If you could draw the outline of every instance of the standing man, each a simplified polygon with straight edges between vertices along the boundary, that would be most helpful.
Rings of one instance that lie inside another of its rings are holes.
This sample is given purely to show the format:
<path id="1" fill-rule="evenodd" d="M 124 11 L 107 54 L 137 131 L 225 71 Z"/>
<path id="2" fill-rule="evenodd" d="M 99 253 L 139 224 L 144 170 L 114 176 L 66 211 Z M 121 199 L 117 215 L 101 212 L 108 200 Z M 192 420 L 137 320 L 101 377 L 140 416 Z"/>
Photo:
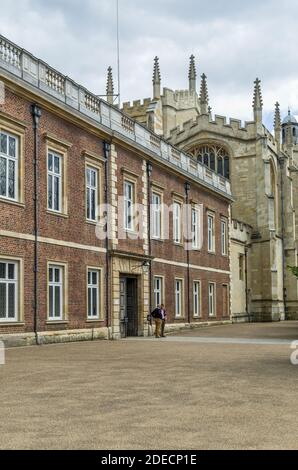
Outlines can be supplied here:
<path id="1" fill-rule="evenodd" d="M 161 337 L 162 319 L 162 315 L 161 306 L 157 306 L 153 311 L 152 314 L 151 314 L 154 319 L 155 323 L 155 336 L 156 338 L 160 338 Z"/>
<path id="2" fill-rule="evenodd" d="M 165 328 L 166 318 L 166 314 L 167 316 L 164 304 L 162 304 L 160 305 L 161 317 L 162 322 L 161 325 L 161 337 L 165 337 L 166 335 L 164 334 Z"/>

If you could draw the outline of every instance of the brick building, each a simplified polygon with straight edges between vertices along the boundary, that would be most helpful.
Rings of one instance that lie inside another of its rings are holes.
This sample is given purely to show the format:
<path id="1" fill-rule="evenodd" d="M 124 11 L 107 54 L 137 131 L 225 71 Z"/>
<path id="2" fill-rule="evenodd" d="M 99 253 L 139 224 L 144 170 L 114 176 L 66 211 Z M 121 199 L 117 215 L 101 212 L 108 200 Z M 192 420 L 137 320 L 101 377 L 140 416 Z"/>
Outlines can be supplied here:
<path id="1" fill-rule="evenodd" d="M 165 303 L 168 313 L 168 328 L 205 322 L 228 321 L 230 317 L 229 227 L 231 195 L 229 182 L 136 121 L 4 38 L 0 36 L 0 79 L 3 84 L 0 111 L 0 338 L 16 338 L 28 344 L 37 341 L 59 341 L 64 339 L 113 338 L 129 335 L 146 335 L 151 331 L 146 317 L 152 307 L 161 302 Z M 187 232 L 191 227 L 191 233 L 186 241 Z"/>

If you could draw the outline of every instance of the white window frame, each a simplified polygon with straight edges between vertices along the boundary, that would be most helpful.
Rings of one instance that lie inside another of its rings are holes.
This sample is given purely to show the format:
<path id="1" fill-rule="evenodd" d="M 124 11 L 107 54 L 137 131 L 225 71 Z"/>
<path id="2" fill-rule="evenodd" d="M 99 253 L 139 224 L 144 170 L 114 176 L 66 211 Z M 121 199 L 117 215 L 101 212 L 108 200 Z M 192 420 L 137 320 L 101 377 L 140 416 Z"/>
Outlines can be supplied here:
<path id="1" fill-rule="evenodd" d="M 213 282 L 209 282 L 208 285 L 208 315 L 211 317 L 215 317 L 216 315 L 216 284 Z"/>
<path id="2" fill-rule="evenodd" d="M 174 243 L 179 244 L 181 244 L 182 240 L 182 232 L 181 228 L 182 218 L 182 205 L 179 201 L 174 201 L 173 204 L 173 239 Z"/>
<path id="3" fill-rule="evenodd" d="M 207 223 L 208 237 L 207 235 L 208 243 L 208 252 L 213 253 L 215 252 L 215 219 L 214 214 L 208 213 L 207 216 Z"/>
<path id="4" fill-rule="evenodd" d="M 162 276 L 154 276 L 154 307 L 157 307 L 157 305 L 160 305 L 165 302 L 163 302 L 163 296 L 164 280 Z M 157 286 L 157 282 L 159 282 L 159 287 Z"/>
<path id="5" fill-rule="evenodd" d="M 156 192 L 157 191 L 153 191 L 152 194 L 152 212 L 151 210 L 152 216 L 152 238 L 157 239 L 161 239 L 162 237 L 162 198 L 161 194 Z"/>
<path id="6" fill-rule="evenodd" d="M 64 266 L 54 264 L 54 263 L 48 264 L 48 321 L 62 321 L 64 318 L 65 311 L 64 313 L 65 289 L 65 270 Z M 55 303 L 56 287 L 59 287 L 60 291 L 60 316 L 53 315 L 55 308 Z M 53 298 L 52 304 L 53 308 L 53 312 L 50 311 L 50 292 L 52 286 Z M 55 281 L 55 270 L 58 269 L 60 274 L 59 275 L 59 281 Z M 50 270 L 53 269 L 53 277 L 51 282 L 50 280 Z"/>
<path id="7" fill-rule="evenodd" d="M 19 137 L 8 132 L 4 130 L 0 130 L 0 140 L 2 135 L 5 135 L 7 139 L 7 152 L 2 154 L 1 149 L 1 139 L 0 142 L 0 158 L 3 158 L 5 160 L 6 172 L 6 191 L 5 195 L 0 195 L 1 198 L 6 199 L 12 201 L 19 201 L 19 183 L 18 185 L 19 179 Z M 14 193 L 15 197 L 9 197 L 9 172 L 8 170 L 10 162 L 14 163 Z M 15 142 L 15 155 L 10 157 L 9 152 L 9 139 L 13 139 Z"/>
<path id="8" fill-rule="evenodd" d="M 194 280 L 193 283 L 193 317 L 198 318 L 202 317 L 201 316 L 201 281 L 199 280 Z"/>
<path id="9" fill-rule="evenodd" d="M 0 258 L 0 263 L 5 264 L 5 278 L 0 278 L 0 284 L 4 284 L 5 286 L 6 303 L 5 306 L 5 317 L 0 317 L 0 323 L 7 323 L 12 322 L 14 323 L 18 321 L 19 317 L 19 293 L 20 287 L 19 281 L 20 275 L 19 273 L 20 269 L 19 262 L 13 260 L 5 259 Z M 15 309 L 13 318 L 8 316 L 8 300 L 9 286 L 14 284 L 14 305 Z M 14 265 L 14 278 L 9 280 L 8 274 L 8 265 Z"/>
<path id="10" fill-rule="evenodd" d="M 192 248 L 194 249 L 198 249 L 199 247 L 200 233 L 200 226 L 199 222 L 200 218 L 200 213 L 198 208 L 196 207 L 192 207 L 191 212 L 191 224 L 192 244 Z"/>
<path id="11" fill-rule="evenodd" d="M 224 256 L 226 256 L 228 251 L 227 242 L 227 221 L 223 219 L 221 219 L 221 254 Z"/>
<path id="12" fill-rule="evenodd" d="M 57 213 L 62 213 L 63 209 L 63 166 L 64 162 L 63 160 L 64 156 L 58 152 L 50 149 L 48 149 L 47 154 L 47 207 L 49 211 Z M 57 178 L 59 187 L 58 193 L 59 201 L 58 209 L 54 208 L 55 204 L 54 193 L 54 182 Z M 54 162 L 55 158 L 59 158 L 59 169 L 60 169 L 59 173 L 55 172 L 54 166 Z M 50 187 L 49 182 L 50 178 L 52 182 L 52 207 L 50 207 L 49 202 Z M 52 170 L 49 169 L 49 160 L 50 154 L 52 157 Z"/>
<path id="13" fill-rule="evenodd" d="M 85 171 L 86 185 L 86 219 L 92 222 L 96 222 L 98 217 L 98 205 L 99 183 L 99 169 L 91 165 L 86 165 Z M 95 186 L 91 182 L 91 177 L 89 178 L 89 172 L 95 174 Z M 94 194 L 94 217 L 92 217 L 92 194 Z M 89 212 L 90 212 L 88 217 L 88 201 L 89 203 Z"/>
<path id="14" fill-rule="evenodd" d="M 124 229 L 128 231 L 134 231 L 134 211 L 135 189 L 135 184 L 132 180 L 125 179 L 124 182 Z M 131 193 L 130 198 L 127 193 L 127 188 L 130 187 L 131 189 Z M 130 221 L 129 219 L 130 216 Z"/>
<path id="15" fill-rule="evenodd" d="M 101 307 L 101 270 L 93 268 L 88 268 L 87 271 L 87 319 L 90 320 L 96 320 L 100 319 Z M 92 292 L 96 290 L 96 300 L 97 304 L 96 315 L 89 314 L 91 310 L 92 312 L 93 303 L 93 299 Z M 96 283 L 93 283 L 93 274 L 96 274 Z M 89 291 L 91 291 L 91 304 L 90 306 L 89 299 Z M 90 275 L 90 283 L 89 280 L 89 273 Z"/>
<path id="16" fill-rule="evenodd" d="M 182 318 L 183 316 L 183 279 L 175 278 L 175 287 L 174 291 L 175 295 L 175 318 Z M 179 288 L 176 287 L 180 286 L 179 287 Z"/>

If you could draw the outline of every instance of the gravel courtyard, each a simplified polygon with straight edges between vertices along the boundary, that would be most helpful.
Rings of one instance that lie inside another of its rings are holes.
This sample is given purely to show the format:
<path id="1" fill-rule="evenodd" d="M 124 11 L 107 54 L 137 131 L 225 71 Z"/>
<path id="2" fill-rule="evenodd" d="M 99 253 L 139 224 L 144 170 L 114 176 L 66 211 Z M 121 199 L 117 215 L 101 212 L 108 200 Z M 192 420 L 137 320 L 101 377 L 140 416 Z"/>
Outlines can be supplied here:
<path id="1" fill-rule="evenodd" d="M 193 330 L 163 339 L 130 339 L 112 342 L 104 341 L 85 342 L 10 349 L 6 351 L 6 365 L 0 367 L 1 398 L 0 405 L 0 449 L 208 449 L 297 449 L 298 383 L 298 366 L 290 364 L 290 342 L 298 338 L 298 321 L 285 323 L 229 325 Z"/>

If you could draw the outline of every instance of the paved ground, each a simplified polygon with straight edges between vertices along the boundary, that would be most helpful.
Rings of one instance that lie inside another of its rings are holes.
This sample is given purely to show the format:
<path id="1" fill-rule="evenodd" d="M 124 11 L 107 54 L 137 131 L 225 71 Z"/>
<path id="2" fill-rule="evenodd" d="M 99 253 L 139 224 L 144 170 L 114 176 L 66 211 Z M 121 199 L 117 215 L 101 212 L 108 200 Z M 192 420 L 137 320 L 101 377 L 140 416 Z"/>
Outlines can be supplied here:
<path id="1" fill-rule="evenodd" d="M 197 330 L 160 340 L 154 338 L 111 342 L 105 341 L 63 344 L 11 349 L 6 352 L 6 366 L 0 366 L 1 399 L 0 404 L 0 448 L 50 449 L 54 448 L 71 449 L 78 448 L 97 449 L 203 449 L 297 449 L 298 381 L 298 366 L 291 365 L 289 340 L 298 339 L 298 322 L 289 323 L 232 325 Z M 234 338 L 231 345 L 226 338 Z"/>

